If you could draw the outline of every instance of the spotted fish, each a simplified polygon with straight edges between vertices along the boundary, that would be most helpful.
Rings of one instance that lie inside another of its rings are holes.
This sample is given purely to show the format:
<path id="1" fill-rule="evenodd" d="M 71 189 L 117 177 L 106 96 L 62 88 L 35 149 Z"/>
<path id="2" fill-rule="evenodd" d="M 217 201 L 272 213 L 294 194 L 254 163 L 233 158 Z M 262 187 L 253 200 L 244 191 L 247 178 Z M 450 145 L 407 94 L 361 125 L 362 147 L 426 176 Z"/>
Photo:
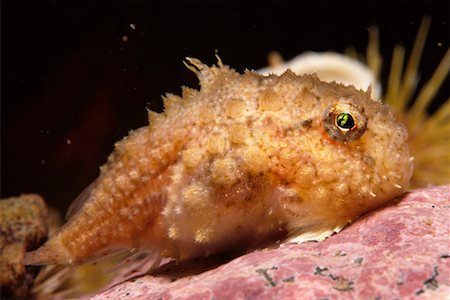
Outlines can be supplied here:
<path id="1" fill-rule="evenodd" d="M 209 66 L 189 57 L 185 63 L 199 78 L 200 90 L 183 87 L 181 97 L 169 93 L 163 98 L 165 110 L 162 114 L 149 111 L 149 126 L 135 130 L 116 144 L 97 180 L 82 193 L 69 210 L 70 220 L 38 250 L 26 253 L 24 264 L 38 265 L 57 264 L 68 265 L 81 264 L 123 251 L 131 253 L 150 253 L 153 262 L 161 258 L 170 258 L 181 261 L 234 249 L 247 249 L 272 240 L 289 238 L 294 241 L 321 240 L 338 231 L 364 213 L 380 206 L 403 193 L 409 182 L 413 167 L 407 144 L 407 131 L 394 117 L 387 105 L 371 98 L 371 92 L 358 90 L 351 86 L 320 81 L 315 75 L 298 76 L 288 70 L 282 75 L 263 76 L 251 71 L 240 74 L 218 60 L 217 65 Z"/>

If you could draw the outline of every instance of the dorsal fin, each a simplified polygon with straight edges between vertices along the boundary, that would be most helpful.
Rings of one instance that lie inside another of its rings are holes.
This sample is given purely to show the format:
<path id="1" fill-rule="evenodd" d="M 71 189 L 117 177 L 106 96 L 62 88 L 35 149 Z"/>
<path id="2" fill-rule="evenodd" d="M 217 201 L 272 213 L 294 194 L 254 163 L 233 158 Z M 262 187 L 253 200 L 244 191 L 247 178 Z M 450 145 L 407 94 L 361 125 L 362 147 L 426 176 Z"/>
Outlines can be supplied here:
<path id="1" fill-rule="evenodd" d="M 200 82 L 201 90 L 207 89 L 217 81 L 224 77 L 224 76 L 228 76 L 235 73 L 238 74 L 233 70 L 228 67 L 229 66 L 224 65 L 220 58 L 216 56 L 218 60 L 217 65 L 213 65 L 210 67 L 199 60 L 195 58 L 187 57 L 183 63 L 184 63 L 187 68 L 195 73 L 198 78 Z"/>
<path id="2" fill-rule="evenodd" d="M 75 215 L 89 198 L 93 189 L 97 184 L 98 180 L 98 178 L 95 180 L 80 193 L 70 205 L 66 213 L 65 217 L 66 221 L 68 220 Z"/>
<path id="3" fill-rule="evenodd" d="M 198 59 L 190 57 L 186 57 L 185 61 L 183 62 L 186 67 L 197 75 L 198 78 L 200 78 L 202 74 L 200 73 L 202 73 L 209 69 L 209 67 L 205 64 L 204 64 Z"/>
<path id="4" fill-rule="evenodd" d="M 163 101 L 164 105 L 164 111 L 166 115 L 172 115 L 182 108 L 182 98 L 176 95 L 169 93 L 168 93 L 164 96 L 162 96 Z"/>
<path id="5" fill-rule="evenodd" d="M 192 101 L 196 99 L 198 95 L 198 90 L 184 86 L 182 86 L 182 95 L 183 101 L 184 103 Z"/>
<path id="6" fill-rule="evenodd" d="M 149 110 L 147 110 L 148 112 L 149 128 L 152 129 L 158 128 L 158 127 L 164 119 L 165 118 L 163 113 L 159 113 Z"/>

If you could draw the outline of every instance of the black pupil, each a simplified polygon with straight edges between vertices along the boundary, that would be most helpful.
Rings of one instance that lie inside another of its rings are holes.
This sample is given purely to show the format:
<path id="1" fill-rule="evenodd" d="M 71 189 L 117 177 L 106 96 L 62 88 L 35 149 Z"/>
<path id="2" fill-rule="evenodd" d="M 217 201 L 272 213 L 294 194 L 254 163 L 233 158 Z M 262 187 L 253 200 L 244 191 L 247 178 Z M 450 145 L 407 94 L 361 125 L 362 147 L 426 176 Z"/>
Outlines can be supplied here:
<path id="1" fill-rule="evenodd" d="M 346 113 L 342 113 L 337 116 L 336 121 L 337 124 L 340 128 L 348 130 L 348 129 L 352 129 L 355 125 L 353 117 L 350 114 Z"/>

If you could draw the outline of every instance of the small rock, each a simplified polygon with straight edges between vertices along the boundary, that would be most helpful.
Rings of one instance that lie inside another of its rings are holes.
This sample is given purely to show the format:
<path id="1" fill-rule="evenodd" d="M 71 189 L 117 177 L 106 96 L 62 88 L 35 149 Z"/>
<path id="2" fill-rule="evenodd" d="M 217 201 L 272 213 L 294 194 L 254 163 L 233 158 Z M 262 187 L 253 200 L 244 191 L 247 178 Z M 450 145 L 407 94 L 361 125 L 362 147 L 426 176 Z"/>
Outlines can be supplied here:
<path id="1" fill-rule="evenodd" d="M 27 250 L 35 249 L 47 239 L 47 218 L 48 213 L 45 201 L 38 195 L 30 194 L 0 200 L 0 287 L 2 299 L 20 298 L 24 298 L 28 297 L 30 288 L 33 282 L 34 277 L 39 268 L 36 267 L 25 267 L 22 262 L 24 254 Z"/>

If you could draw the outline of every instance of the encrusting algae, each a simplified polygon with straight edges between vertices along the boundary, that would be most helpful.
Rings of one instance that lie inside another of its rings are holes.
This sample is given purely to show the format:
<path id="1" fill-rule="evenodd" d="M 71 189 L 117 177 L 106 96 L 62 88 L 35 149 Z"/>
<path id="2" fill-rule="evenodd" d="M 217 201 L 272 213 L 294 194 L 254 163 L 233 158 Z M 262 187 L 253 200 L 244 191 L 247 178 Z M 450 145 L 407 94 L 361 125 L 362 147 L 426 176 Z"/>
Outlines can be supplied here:
<path id="1" fill-rule="evenodd" d="M 314 75 L 297 75 L 290 71 L 280 75 L 263 76 L 251 71 L 240 74 L 219 61 L 217 66 L 208 67 L 196 59 L 188 58 L 186 65 L 199 77 L 201 89 L 197 90 L 183 87 L 182 96 L 168 94 L 164 99 L 165 113 L 149 112 L 150 125 L 134 131 L 117 144 L 96 181 L 83 192 L 69 211 L 70 220 L 40 248 L 26 255 L 24 263 L 36 265 L 67 265 L 66 269 L 48 266 L 37 281 L 35 292 L 40 297 L 51 295 L 58 297 L 72 296 L 91 291 L 91 287 L 81 288 L 75 277 L 92 268 L 106 270 L 103 285 L 114 283 L 156 269 L 163 257 L 182 261 L 235 249 L 250 249 L 267 241 L 288 238 L 294 241 L 321 240 L 338 231 L 362 214 L 384 204 L 403 193 L 409 184 L 413 169 L 413 160 L 409 152 L 407 130 L 394 116 L 387 105 L 372 99 L 370 89 L 364 91 L 340 84 L 323 82 Z M 426 122 L 423 130 L 430 130 L 449 116 L 448 103 Z M 398 83 L 388 88 L 390 102 L 399 92 L 411 86 Z M 373 55 L 373 41 L 369 47 L 369 67 L 380 68 Z M 439 74 L 448 72 L 448 52 Z M 428 103 L 431 97 L 419 95 L 420 103 Z M 422 111 L 413 107 L 420 118 L 425 118 Z M 420 156 L 415 155 L 415 162 L 420 161 Z"/>

